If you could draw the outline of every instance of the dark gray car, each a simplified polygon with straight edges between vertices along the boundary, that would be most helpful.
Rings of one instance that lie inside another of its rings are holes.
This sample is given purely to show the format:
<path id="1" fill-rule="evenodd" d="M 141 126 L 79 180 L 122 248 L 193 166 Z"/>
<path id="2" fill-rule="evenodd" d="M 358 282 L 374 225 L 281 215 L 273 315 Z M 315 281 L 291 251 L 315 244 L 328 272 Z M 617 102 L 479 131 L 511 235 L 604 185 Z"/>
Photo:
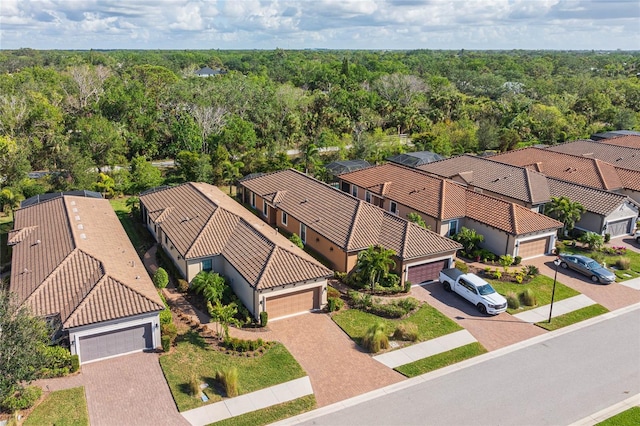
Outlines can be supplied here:
<path id="1" fill-rule="evenodd" d="M 560 254 L 559 257 L 561 261 L 560 266 L 565 269 L 570 268 L 586 276 L 590 277 L 593 282 L 598 282 L 604 284 L 609 284 L 615 281 L 616 277 L 614 273 L 604 267 L 594 260 L 586 256 L 570 254 Z"/>

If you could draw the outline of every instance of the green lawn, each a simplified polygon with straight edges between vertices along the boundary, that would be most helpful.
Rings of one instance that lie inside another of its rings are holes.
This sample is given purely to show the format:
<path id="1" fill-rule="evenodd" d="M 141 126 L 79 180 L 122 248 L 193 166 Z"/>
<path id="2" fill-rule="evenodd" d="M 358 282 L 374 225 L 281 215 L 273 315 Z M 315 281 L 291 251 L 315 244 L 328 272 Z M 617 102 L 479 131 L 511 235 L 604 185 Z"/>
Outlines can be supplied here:
<path id="1" fill-rule="evenodd" d="M 597 316 L 609 312 L 609 310 L 599 304 L 595 304 L 590 306 L 555 317 L 551 319 L 551 324 L 545 321 L 543 322 L 536 323 L 536 325 L 547 330 L 551 331 Z"/>
<path id="2" fill-rule="evenodd" d="M 518 295 L 529 287 L 535 296 L 537 301 L 537 306 L 525 306 L 521 304 L 520 309 L 510 309 L 506 310 L 511 314 L 515 314 L 544 305 L 550 304 L 553 286 L 553 279 L 544 275 L 538 275 L 526 284 L 518 284 L 514 282 L 505 282 L 492 279 L 488 280 L 497 292 L 505 296 L 510 292 L 512 292 Z M 560 300 L 579 295 L 580 293 L 558 282 L 557 281 L 555 293 L 554 301 Z"/>
<path id="3" fill-rule="evenodd" d="M 601 252 L 594 252 L 567 245 L 562 251 L 575 254 L 579 254 L 594 258 L 601 263 L 605 262 L 608 268 L 609 268 L 614 272 L 617 277 L 617 281 L 623 281 L 635 278 L 640 277 L 640 253 L 627 249 L 625 255 L 612 255 Z M 623 257 L 630 259 L 630 266 L 628 270 L 621 270 L 615 269 L 616 262 Z"/>
<path id="4" fill-rule="evenodd" d="M 346 309 L 332 316 L 333 319 L 353 340 L 360 344 L 361 340 L 367 329 L 376 323 L 383 322 L 389 335 L 393 334 L 397 324 L 409 322 L 417 324 L 418 330 L 418 341 L 424 341 L 445 335 L 463 329 L 451 320 L 429 305 L 424 303 L 417 311 L 405 319 L 385 319 L 372 314 L 355 309 Z"/>
<path id="5" fill-rule="evenodd" d="M 284 346 L 278 343 L 271 346 L 263 355 L 259 357 L 230 355 L 209 347 L 199 334 L 189 331 L 177 338 L 178 343 L 171 353 L 162 355 L 160 359 L 160 363 L 179 411 L 184 411 L 214 402 L 221 401 L 223 392 L 219 390 L 214 379 L 216 370 L 230 366 L 236 366 L 239 373 L 239 393 L 244 394 L 285 382 L 305 376 L 305 372 Z M 210 385 L 204 391 L 210 399 L 206 404 L 190 395 L 188 384 L 193 374 L 201 381 Z"/>
<path id="6" fill-rule="evenodd" d="M 315 395 L 309 395 L 307 396 L 259 410 L 251 412 L 214 423 L 210 424 L 217 426 L 259 426 L 269 424 L 287 418 L 312 410 L 316 407 Z"/>
<path id="7" fill-rule="evenodd" d="M 126 198 L 117 198 L 109 200 L 121 223 L 127 234 L 138 254 L 141 258 L 147 250 L 153 246 L 154 242 L 153 238 L 147 229 L 143 225 L 139 218 L 131 217 L 129 208 L 126 204 Z"/>
<path id="8" fill-rule="evenodd" d="M 635 406 L 597 424 L 596 426 L 635 426 L 640 424 L 640 406 Z"/>
<path id="9" fill-rule="evenodd" d="M 408 377 L 414 377 L 473 357 L 486 353 L 487 351 L 478 341 L 470 344 L 463 346 L 454 349 L 395 368 L 395 370 Z"/>
<path id="10" fill-rule="evenodd" d="M 53 392 L 46 397 L 44 401 L 33 410 L 23 424 L 25 426 L 46 426 L 50 425 L 61 426 L 74 426 L 89 425 L 89 419 L 86 400 L 83 386 L 69 389 Z"/>

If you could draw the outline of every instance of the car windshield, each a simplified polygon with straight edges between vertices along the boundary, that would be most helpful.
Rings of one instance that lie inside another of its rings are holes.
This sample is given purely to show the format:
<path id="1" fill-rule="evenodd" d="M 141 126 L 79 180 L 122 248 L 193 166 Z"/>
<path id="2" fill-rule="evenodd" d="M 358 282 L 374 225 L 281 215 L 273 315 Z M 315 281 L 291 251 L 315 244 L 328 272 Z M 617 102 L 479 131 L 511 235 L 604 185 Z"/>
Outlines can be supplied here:
<path id="1" fill-rule="evenodd" d="M 478 291 L 480 295 L 487 295 L 495 293 L 495 291 L 491 285 L 490 284 L 486 284 L 478 287 Z"/>
<path id="2" fill-rule="evenodd" d="M 586 263 L 586 267 L 591 270 L 601 268 L 601 265 L 596 262 L 597 261 L 591 260 Z"/>

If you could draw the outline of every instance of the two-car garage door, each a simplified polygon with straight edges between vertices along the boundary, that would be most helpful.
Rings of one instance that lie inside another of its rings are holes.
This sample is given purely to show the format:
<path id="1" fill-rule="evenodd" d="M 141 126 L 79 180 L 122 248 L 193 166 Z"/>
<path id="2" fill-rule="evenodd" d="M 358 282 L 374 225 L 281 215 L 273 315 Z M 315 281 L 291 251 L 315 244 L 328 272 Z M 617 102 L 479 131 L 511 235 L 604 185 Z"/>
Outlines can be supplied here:
<path id="1" fill-rule="evenodd" d="M 534 257 L 543 255 L 547 253 L 549 249 L 549 237 L 542 238 L 519 242 L 518 254 L 522 259 L 526 259 Z"/>
<path id="2" fill-rule="evenodd" d="M 608 222 L 607 224 L 606 233 L 610 234 L 611 237 L 615 237 L 630 234 L 632 227 L 632 219 L 627 219 L 614 222 Z"/>
<path id="3" fill-rule="evenodd" d="M 413 284 L 418 284 L 423 282 L 437 280 L 439 276 L 440 271 L 448 267 L 449 263 L 449 259 L 439 260 L 441 261 L 432 262 L 414 266 L 410 266 L 408 270 L 408 280 Z"/>
<path id="4" fill-rule="evenodd" d="M 79 346 L 80 359 L 83 364 L 90 361 L 141 350 L 153 348 L 152 324 L 148 323 L 128 328 L 115 330 L 98 334 L 80 337 L 78 346 Z"/>
<path id="5" fill-rule="evenodd" d="M 269 316 L 269 319 L 273 319 L 308 311 L 319 308 L 319 294 L 320 288 L 314 288 L 305 290 L 267 298 L 266 303 L 266 310 Z"/>

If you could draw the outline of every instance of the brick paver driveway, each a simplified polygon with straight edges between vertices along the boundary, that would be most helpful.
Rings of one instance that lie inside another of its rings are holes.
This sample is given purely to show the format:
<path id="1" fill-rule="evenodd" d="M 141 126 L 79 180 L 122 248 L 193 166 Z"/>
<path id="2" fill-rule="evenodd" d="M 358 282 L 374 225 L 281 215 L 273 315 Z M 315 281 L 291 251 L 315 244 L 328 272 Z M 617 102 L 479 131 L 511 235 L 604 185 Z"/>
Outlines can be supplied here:
<path id="1" fill-rule="evenodd" d="M 318 405 L 323 406 L 371 391 L 403 380 L 404 376 L 386 367 L 361 350 L 325 313 L 310 313 L 271 322 L 268 326 L 274 339 L 283 343 L 301 365 L 310 378 Z"/>
<path id="2" fill-rule="evenodd" d="M 566 270 L 562 268 L 558 268 L 557 281 L 570 287 L 582 293 L 611 311 L 640 302 L 640 291 L 615 283 L 604 285 L 592 282 L 589 278 L 571 270 Z M 535 265 L 539 268 L 540 273 L 553 278 L 555 271 L 555 265 L 552 263 L 556 256 L 543 256 L 524 261 L 523 263 Z"/>
<path id="3" fill-rule="evenodd" d="M 471 333 L 487 350 L 491 351 L 546 333 L 546 331 L 532 324 L 521 321 L 507 313 L 503 313 L 495 316 L 484 315 L 479 313 L 476 307 L 454 293 L 449 293 L 444 290 L 442 284 L 437 282 L 420 286 L 413 286 L 411 295 L 420 300 L 425 301 Z"/>
<path id="4" fill-rule="evenodd" d="M 37 383 L 46 390 L 55 390 L 84 385 L 91 426 L 134 425 L 189 425 L 178 412 L 160 367 L 157 354 L 149 353 L 137 353 L 88 364 L 82 366 L 82 373 L 76 376 L 58 379 L 44 380 Z"/>

